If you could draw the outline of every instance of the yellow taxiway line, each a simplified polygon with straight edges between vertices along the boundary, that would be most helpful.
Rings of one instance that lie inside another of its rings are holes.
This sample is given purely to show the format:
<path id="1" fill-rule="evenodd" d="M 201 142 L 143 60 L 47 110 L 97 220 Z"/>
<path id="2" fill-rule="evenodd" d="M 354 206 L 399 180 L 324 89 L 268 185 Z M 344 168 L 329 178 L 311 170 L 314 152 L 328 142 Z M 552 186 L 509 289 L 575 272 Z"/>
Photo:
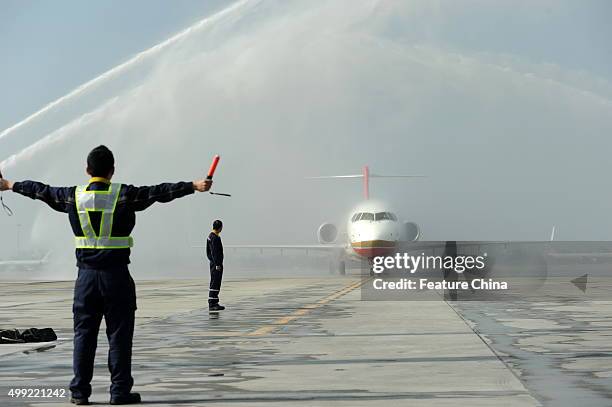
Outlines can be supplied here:
<path id="1" fill-rule="evenodd" d="M 292 313 L 286 316 L 277 319 L 272 322 L 253 331 L 247 334 L 247 336 L 260 336 L 272 333 L 281 327 L 290 323 L 298 318 L 308 314 L 312 311 L 339 298 L 360 287 L 366 282 L 360 280 L 345 287 L 311 304 L 303 306 Z"/>

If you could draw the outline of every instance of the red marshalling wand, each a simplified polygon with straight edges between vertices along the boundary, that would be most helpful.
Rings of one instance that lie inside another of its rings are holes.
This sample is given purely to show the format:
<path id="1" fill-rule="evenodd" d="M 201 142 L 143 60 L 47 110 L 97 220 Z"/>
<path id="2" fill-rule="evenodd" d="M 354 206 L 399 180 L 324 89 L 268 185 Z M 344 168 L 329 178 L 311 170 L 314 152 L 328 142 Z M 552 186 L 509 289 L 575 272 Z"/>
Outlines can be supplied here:
<path id="1" fill-rule="evenodd" d="M 217 167 L 220 160 L 220 156 L 219 155 L 215 155 L 212 162 L 209 170 L 207 175 L 207 179 L 212 179 Z"/>
<path id="2" fill-rule="evenodd" d="M 220 156 L 219 155 L 215 155 L 212 162 L 207 175 L 206 179 L 208 180 L 212 180 L 212 179 L 217 167 L 220 160 Z M 209 192 L 210 194 L 215 195 L 230 197 L 232 196 L 230 194 L 222 193 L 218 193 L 210 191 Z"/>

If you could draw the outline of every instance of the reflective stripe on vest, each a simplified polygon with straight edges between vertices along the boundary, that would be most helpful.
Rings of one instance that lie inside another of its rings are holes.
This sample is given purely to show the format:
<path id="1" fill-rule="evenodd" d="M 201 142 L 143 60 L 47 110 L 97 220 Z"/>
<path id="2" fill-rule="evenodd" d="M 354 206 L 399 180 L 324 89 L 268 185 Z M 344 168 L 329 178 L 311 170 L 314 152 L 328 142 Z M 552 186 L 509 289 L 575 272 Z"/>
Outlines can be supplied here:
<path id="1" fill-rule="evenodd" d="M 131 237 L 112 237 L 111 235 L 115 208 L 118 200 L 121 187 L 121 184 L 110 184 L 108 191 L 87 191 L 88 185 L 76 187 L 75 194 L 75 202 L 80 223 L 84 236 L 82 237 L 75 237 L 75 242 L 76 248 L 85 249 L 123 249 L 133 247 L 133 242 Z M 99 235 L 96 233 L 92 225 L 89 212 L 99 212 L 101 216 Z"/>

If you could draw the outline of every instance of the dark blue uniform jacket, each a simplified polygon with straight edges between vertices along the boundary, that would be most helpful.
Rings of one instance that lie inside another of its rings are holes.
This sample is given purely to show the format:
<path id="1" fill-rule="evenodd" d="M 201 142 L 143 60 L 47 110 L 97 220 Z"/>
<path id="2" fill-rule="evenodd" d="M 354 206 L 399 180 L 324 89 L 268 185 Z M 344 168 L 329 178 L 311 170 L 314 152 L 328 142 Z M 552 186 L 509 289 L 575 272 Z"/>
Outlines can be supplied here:
<path id="1" fill-rule="evenodd" d="M 129 236 L 134 228 L 136 219 L 135 212 L 142 211 L 146 209 L 156 202 L 169 202 L 175 199 L 194 193 L 192 182 L 181 182 L 177 183 L 165 183 L 154 186 L 137 187 L 130 185 L 122 185 L 113 219 L 112 236 L 121 237 Z M 31 181 L 24 181 L 14 183 L 13 191 L 30 198 L 44 201 L 54 210 L 68 214 L 72 229 L 75 236 L 84 236 L 82 231 L 75 204 L 75 187 L 51 187 L 42 183 Z M 106 269 L 124 266 L 130 263 L 130 249 L 76 249 L 77 266 L 83 268 Z M 102 182 L 93 182 L 89 185 L 88 190 L 108 190 L 109 184 Z M 94 230 L 99 230 L 100 217 L 91 216 Z"/>
<path id="2" fill-rule="evenodd" d="M 222 266 L 224 258 L 223 247 L 222 242 L 220 236 L 213 232 L 211 232 L 207 238 L 206 253 L 210 263 L 214 266 Z"/>

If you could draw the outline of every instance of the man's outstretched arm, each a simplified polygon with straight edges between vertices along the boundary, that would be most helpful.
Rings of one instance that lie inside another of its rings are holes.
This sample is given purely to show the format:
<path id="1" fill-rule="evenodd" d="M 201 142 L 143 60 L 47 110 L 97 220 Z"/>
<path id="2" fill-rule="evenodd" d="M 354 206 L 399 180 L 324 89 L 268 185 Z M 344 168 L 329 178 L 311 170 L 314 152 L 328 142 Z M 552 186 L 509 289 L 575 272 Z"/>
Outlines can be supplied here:
<path id="1" fill-rule="evenodd" d="M 67 213 L 69 206 L 73 203 L 74 187 L 54 187 L 38 182 L 32 181 L 14 182 L 4 179 L 0 179 L 0 191 L 5 191 L 10 190 L 35 200 L 40 200 L 48 204 L 53 209 L 57 211 Z"/>
<path id="2" fill-rule="evenodd" d="M 127 197 L 128 203 L 134 211 L 141 211 L 146 209 L 156 202 L 165 203 L 169 202 L 175 199 L 189 195 L 195 192 L 204 192 L 210 190 L 212 184 L 212 180 L 203 179 L 191 182 L 165 183 L 153 186 L 138 187 L 128 186 Z"/>

